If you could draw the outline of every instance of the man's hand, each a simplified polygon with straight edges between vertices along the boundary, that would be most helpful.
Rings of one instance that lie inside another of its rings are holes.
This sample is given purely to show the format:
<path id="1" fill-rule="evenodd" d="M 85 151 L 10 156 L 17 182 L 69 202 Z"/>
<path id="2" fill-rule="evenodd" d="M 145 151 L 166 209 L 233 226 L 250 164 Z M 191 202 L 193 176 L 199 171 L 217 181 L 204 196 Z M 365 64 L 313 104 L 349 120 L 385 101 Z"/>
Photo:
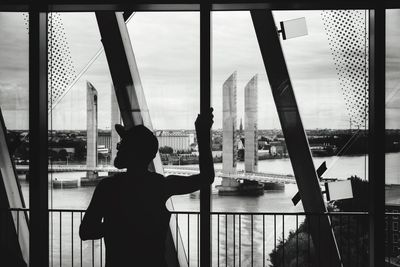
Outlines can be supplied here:
<path id="1" fill-rule="evenodd" d="M 213 108 L 210 108 L 208 111 L 198 115 L 195 124 L 196 131 L 198 144 L 199 154 L 199 163 L 200 173 L 199 177 L 201 184 L 205 184 L 209 185 L 213 183 L 215 175 L 212 156 L 211 147 L 210 141 L 211 137 L 210 131 L 213 124 Z"/>
<path id="2" fill-rule="evenodd" d="M 210 108 L 208 111 L 202 114 L 199 114 L 195 122 L 195 128 L 197 133 L 208 133 L 210 130 L 212 126 L 214 121 L 213 120 L 214 117 L 213 112 L 213 108 Z"/>

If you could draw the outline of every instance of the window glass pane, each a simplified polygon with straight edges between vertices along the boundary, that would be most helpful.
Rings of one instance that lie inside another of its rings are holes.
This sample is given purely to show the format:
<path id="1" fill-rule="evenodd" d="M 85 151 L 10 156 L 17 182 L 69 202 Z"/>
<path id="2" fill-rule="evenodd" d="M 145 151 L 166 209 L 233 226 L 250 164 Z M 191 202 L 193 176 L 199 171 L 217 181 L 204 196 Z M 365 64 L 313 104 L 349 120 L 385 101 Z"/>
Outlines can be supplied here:
<path id="1" fill-rule="evenodd" d="M 49 187 L 50 249 L 49 253 L 51 265 L 76 264 L 99 264 L 100 260 L 105 260 L 99 256 L 103 244 L 97 240 L 93 242 L 83 242 L 82 250 L 80 248 L 79 225 L 83 215 L 80 211 L 86 209 L 91 199 L 95 186 L 82 186 L 82 178 L 92 175 L 93 171 L 85 172 L 87 154 L 87 91 L 90 91 L 92 85 L 98 89 L 98 84 L 109 85 L 100 87 L 109 95 L 111 82 L 105 57 L 101 50 L 100 36 L 95 18 L 94 13 L 49 13 L 48 18 L 48 100 L 49 130 L 48 134 L 49 176 Z M 99 106 L 103 107 L 108 99 L 100 92 L 98 100 Z M 54 209 L 66 209 L 77 210 L 74 212 L 55 212 Z M 83 256 L 75 259 L 71 255 L 80 255 L 81 251 Z M 99 126 L 104 129 L 105 124 L 103 119 Z M 104 116 L 105 107 L 98 112 Z M 90 133 L 98 130 L 97 126 Z"/>
<path id="2" fill-rule="evenodd" d="M 3 36 L 8 36 L 0 41 L 1 50 L 3 51 L 0 56 L 0 66 L 1 70 L 0 75 L 0 107 L 4 121 L 7 133 L 7 138 L 14 143 L 9 151 L 16 167 L 18 171 L 17 173 L 27 207 L 29 207 L 29 185 L 26 178 L 28 170 L 29 158 L 28 150 L 29 142 L 29 50 L 29 43 L 28 36 L 29 18 L 27 13 L 11 13 L 1 12 L 0 17 L 2 25 L 1 30 Z"/>
<path id="3" fill-rule="evenodd" d="M 289 192 L 295 190 L 295 186 L 288 185 L 291 189 L 285 193 L 284 184 L 276 185 L 276 189 L 281 189 L 273 194 L 265 194 L 256 184 L 245 179 L 240 181 L 248 184 L 248 194 L 256 196 L 244 198 L 240 196 L 239 181 L 221 176 L 228 175 L 242 174 L 246 168 L 244 160 L 246 134 L 253 138 L 247 142 L 258 149 L 257 157 L 251 157 L 252 164 L 247 165 L 247 173 L 279 173 L 284 175 L 293 174 L 285 146 L 281 144 L 283 140 L 278 117 L 269 86 L 258 44 L 249 12 L 213 12 L 212 73 L 212 103 L 215 119 L 213 134 L 213 149 L 215 168 L 218 174 L 214 186 L 213 211 L 246 211 L 250 212 L 271 210 L 272 211 L 296 209 L 292 206 L 288 197 Z M 275 204 L 269 205 L 271 197 L 278 198 Z M 256 135 L 251 131 L 246 131 L 247 126 L 256 129 Z M 232 201 L 240 204 L 231 206 Z M 263 196 L 257 197 L 258 193 Z"/>
<path id="4" fill-rule="evenodd" d="M 386 203 L 385 207 L 387 214 L 385 218 L 387 226 L 386 231 L 385 249 L 387 260 L 393 262 L 397 262 L 396 257 L 400 255 L 398 241 L 398 216 L 396 215 L 400 210 L 399 183 L 400 185 L 400 168 L 398 163 L 400 158 L 400 127 L 399 120 L 400 116 L 399 87 L 400 80 L 398 75 L 400 70 L 399 57 L 399 40 L 400 32 L 397 26 L 400 20 L 400 9 L 392 9 L 386 11 L 386 84 L 385 93 L 386 97 L 385 104 L 385 111 L 386 139 L 385 143 L 386 151 L 385 161 L 386 167 L 385 172 L 386 184 L 385 189 Z"/>
<path id="5" fill-rule="evenodd" d="M 104 51 L 95 13 L 50 13 L 49 18 L 49 41 L 51 45 L 49 56 L 49 153 L 50 157 L 49 174 L 50 180 L 49 207 L 53 209 L 74 209 L 72 213 L 52 211 L 50 215 L 51 221 L 51 262 L 56 265 L 66 262 L 73 263 L 72 255 L 80 254 L 78 230 L 81 218 L 80 210 L 85 210 L 88 206 L 96 186 L 101 179 L 114 179 L 119 171 L 113 165 L 119 141 L 119 150 L 124 145 L 114 128 L 115 124 L 123 123 L 110 72 L 108 55 Z M 158 139 L 159 151 L 154 162 L 156 172 L 165 176 L 174 175 L 186 176 L 198 173 L 198 155 L 194 122 L 199 112 L 199 17 L 197 12 L 134 12 L 126 23 L 136 63 L 137 69 L 132 71 L 135 86 L 132 90 L 139 95 L 143 94 L 143 98 L 138 97 L 144 123 Z M 173 213 L 170 224 L 173 234 L 173 242 L 177 243 L 179 260 L 197 262 L 198 224 L 199 217 L 197 213 L 178 217 Z M 145 194 L 143 199 L 129 204 L 140 219 L 142 210 L 150 209 L 149 203 L 158 198 L 156 186 L 133 175 L 130 186 L 132 190 L 129 194 L 141 191 Z M 199 211 L 199 192 L 171 197 L 165 205 L 172 213 L 174 210 Z M 105 256 L 103 242 L 97 240 L 93 242 L 85 242 L 82 263 L 99 265 Z M 137 139 L 138 146 L 132 147 L 130 157 L 144 157 L 147 151 L 140 151 L 138 147 L 143 140 Z M 186 242 L 190 235 L 190 251 L 189 257 Z M 65 239 L 64 235 L 72 235 L 74 239 Z M 140 167 L 138 162 L 132 162 L 133 166 Z M 132 69 L 136 68 L 134 62 L 130 61 Z M 94 254 L 91 258 L 93 248 Z"/>
<path id="6" fill-rule="evenodd" d="M 277 212 L 280 216 L 239 215 L 213 216 L 213 240 L 215 244 L 213 262 L 231 265 L 238 260 L 243 263 L 247 260 L 261 266 L 264 261 L 277 266 L 282 263 L 282 245 L 279 240 L 289 238 L 285 246 L 290 246 L 295 238 L 288 233 L 302 227 L 299 233 L 304 234 L 304 216 L 284 216 L 285 212 L 303 211 L 301 200 L 296 206 L 291 202 L 298 190 L 285 138 L 260 51 L 250 12 L 213 12 L 212 71 L 212 105 L 215 110 L 215 121 L 212 146 L 217 177 L 213 187 L 213 210 L 225 212 Z M 315 170 L 325 163 L 327 168 L 321 177 L 339 182 L 351 179 L 352 190 L 353 198 L 326 203 L 330 210 L 355 211 L 364 211 L 368 210 L 367 174 L 368 120 L 368 14 L 365 10 L 317 11 L 273 11 L 275 25 L 282 31 L 280 22 L 291 21 L 290 26 L 297 21 L 302 32 L 290 34 L 297 37 L 284 40 L 280 34 L 282 48 L 303 126 L 306 133 Z M 354 220 L 359 224 L 347 223 L 348 227 L 363 229 L 361 234 L 367 241 L 368 219 Z M 353 265 L 367 259 L 365 249 L 359 249 L 360 257 L 352 259 L 348 253 L 343 254 L 346 264 Z M 240 226 L 242 241 L 254 245 L 241 250 L 243 258 L 239 258 L 235 243 Z M 263 243 L 263 234 L 278 232 Z M 279 244 L 279 249 L 271 254 L 275 244 Z M 292 262 L 288 252 L 284 261 Z M 348 235 L 349 243 L 357 241 Z M 339 249 L 344 251 L 346 246 L 341 243 Z M 227 251 L 221 258 L 219 250 Z M 305 18 L 307 30 L 304 30 L 304 20 L 299 18 Z M 301 163 L 303 158 L 292 158 Z M 321 190 L 326 190 L 321 181 Z M 337 184 L 331 188 L 342 188 Z"/>
<path id="7" fill-rule="evenodd" d="M 340 11 L 275 12 L 275 21 L 282 21 L 303 16 L 307 19 L 308 35 L 281 42 L 283 47 L 297 100 L 303 124 L 307 134 L 316 169 L 325 161 L 327 169 L 321 177 L 328 178 L 347 179 L 353 176 L 365 181 L 368 177 L 367 169 L 368 91 L 368 46 L 368 13 L 364 10 L 344 10 Z"/>
<path id="8" fill-rule="evenodd" d="M 29 232 L 28 228 L 29 212 L 22 209 L 29 208 L 29 41 L 28 37 L 29 17 L 28 13 L 6 12 L 0 12 L 0 33 L 1 37 L 0 42 L 0 156 L 0 192 L 1 196 L 0 211 L 0 245 L 2 262 L 17 262 L 11 253 L 20 250 L 24 262 L 29 262 Z M 8 211 L 8 207 L 16 210 Z"/>
<path id="9" fill-rule="evenodd" d="M 101 47 L 100 36 L 94 14 L 90 13 L 49 13 L 49 20 L 49 97 L 49 175 L 50 179 L 49 208 L 85 209 L 90 200 L 95 186 L 79 187 L 81 178 L 86 177 L 87 173 L 78 169 L 86 165 L 86 149 L 87 145 L 86 140 L 87 117 L 86 96 L 91 85 L 97 89 L 97 84 L 101 84 L 105 93 L 99 93 L 97 102 L 102 103 L 103 108 L 98 109 L 101 117 L 106 119 L 104 104 L 109 109 L 108 101 L 110 93 L 111 81 L 105 57 Z M 99 129 L 111 128 L 104 120 L 99 120 Z M 82 23 L 86 27 L 81 27 Z"/>
<path id="10" fill-rule="evenodd" d="M 179 174 L 188 175 L 198 172 L 198 161 L 197 140 L 194 125 L 195 120 L 200 109 L 199 104 L 199 83 L 200 79 L 199 60 L 199 14 L 195 12 L 166 12 L 144 13 L 137 12 L 132 19 L 128 27 L 139 70 L 142 83 L 154 131 L 159 143 L 159 150 L 165 176 Z M 182 210 L 199 211 L 199 191 L 189 195 L 179 195 L 172 197 L 175 209 Z"/>

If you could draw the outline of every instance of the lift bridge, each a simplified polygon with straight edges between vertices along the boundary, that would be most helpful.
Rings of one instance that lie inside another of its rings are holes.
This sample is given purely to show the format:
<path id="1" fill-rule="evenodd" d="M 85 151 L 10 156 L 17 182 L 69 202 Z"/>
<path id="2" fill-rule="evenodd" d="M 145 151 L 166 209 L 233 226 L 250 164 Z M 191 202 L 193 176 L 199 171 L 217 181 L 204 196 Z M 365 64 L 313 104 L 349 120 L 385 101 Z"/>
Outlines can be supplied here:
<path id="1" fill-rule="evenodd" d="M 255 172 L 251 173 L 247 173 L 244 171 L 238 171 L 234 174 L 227 174 L 222 171 L 222 169 L 215 169 L 215 176 L 222 178 L 227 178 L 231 179 L 240 180 L 256 181 L 261 183 L 266 182 L 270 183 L 274 183 L 295 184 L 296 182 L 295 177 L 290 174 L 286 175 L 282 174 L 267 173 Z M 110 165 L 100 165 L 96 167 L 89 167 L 86 165 L 49 165 L 49 172 L 106 172 L 110 173 L 125 172 L 125 169 L 118 169 Z M 164 169 L 164 175 L 182 175 L 186 176 L 199 173 L 199 167 L 175 166 L 165 166 Z M 16 165 L 17 172 L 29 172 L 29 165 Z"/>

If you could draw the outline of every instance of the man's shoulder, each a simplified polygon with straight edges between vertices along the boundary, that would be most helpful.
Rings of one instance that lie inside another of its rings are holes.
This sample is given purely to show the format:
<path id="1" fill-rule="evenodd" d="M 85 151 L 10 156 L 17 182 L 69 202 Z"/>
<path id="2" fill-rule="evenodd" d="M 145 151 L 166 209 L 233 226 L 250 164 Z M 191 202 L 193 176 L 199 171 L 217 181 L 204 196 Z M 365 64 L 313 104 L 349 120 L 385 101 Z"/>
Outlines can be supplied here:
<path id="1" fill-rule="evenodd" d="M 114 186 L 122 183 L 125 181 L 136 180 L 134 179 L 140 178 L 131 177 L 126 173 L 119 173 L 105 177 L 99 182 L 98 187 L 105 188 L 110 188 Z M 148 178 L 144 177 L 140 177 L 141 178 L 139 179 L 144 179 L 148 181 L 157 181 L 161 183 L 165 182 L 165 177 L 161 174 L 154 172 L 148 172 L 144 174 Z"/>
<path id="2" fill-rule="evenodd" d="M 163 175 L 156 172 L 149 171 L 143 175 L 145 175 L 146 176 L 142 178 L 148 181 L 150 181 L 154 183 L 156 181 L 161 183 L 165 181 L 165 177 Z"/>
<path id="3" fill-rule="evenodd" d="M 114 184 L 124 177 L 123 176 L 122 174 L 113 174 L 115 175 L 110 175 L 103 178 L 101 180 L 98 184 L 98 187 L 107 187 Z"/>
<path id="4" fill-rule="evenodd" d="M 150 175 L 153 175 L 158 178 L 161 179 L 165 179 L 164 175 L 160 174 L 156 172 L 148 172 L 152 174 Z"/>

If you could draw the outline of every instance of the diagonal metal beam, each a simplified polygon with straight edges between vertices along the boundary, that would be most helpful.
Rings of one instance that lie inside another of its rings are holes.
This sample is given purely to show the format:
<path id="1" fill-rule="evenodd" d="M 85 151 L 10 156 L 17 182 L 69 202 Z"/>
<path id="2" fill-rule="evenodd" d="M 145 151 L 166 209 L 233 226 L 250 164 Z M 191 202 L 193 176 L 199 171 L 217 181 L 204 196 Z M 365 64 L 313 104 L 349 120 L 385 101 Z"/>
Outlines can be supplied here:
<path id="1" fill-rule="evenodd" d="M 14 164 L 11 158 L 11 152 L 7 144 L 7 131 L 0 107 L 0 225 L 2 225 L 2 233 L 3 237 L 0 238 L 0 256 L 3 264 L 13 266 L 26 266 L 29 261 L 29 237 L 28 216 L 26 212 L 13 212 L 8 209 L 11 208 L 26 208 L 18 179 Z"/>
<path id="2" fill-rule="evenodd" d="M 95 13 L 102 40 L 118 103 L 121 113 L 122 120 L 125 126 L 129 128 L 135 125 L 143 124 L 151 130 L 153 129 L 150 116 L 141 81 L 133 50 L 125 21 L 122 12 L 114 12 L 103 11 Z M 167 240 L 166 257 L 169 266 L 187 266 L 187 261 L 182 240 L 180 235 L 172 234 L 169 232 Z M 156 158 L 153 160 L 152 169 L 163 175 L 163 168 L 158 152 Z M 177 224 L 173 214 L 170 223 L 170 229 L 178 229 Z M 171 198 L 167 203 L 167 208 L 174 210 Z M 179 249 L 177 253 L 175 247 Z M 174 247 L 174 240 L 176 245 Z"/>
<path id="3" fill-rule="evenodd" d="M 316 259 L 317 266 L 325 267 L 338 266 L 342 266 L 341 260 L 339 252 L 331 225 L 330 218 L 326 215 L 319 215 L 327 212 L 320 187 L 318 177 L 313 162 L 307 138 L 303 126 L 297 104 L 277 31 L 271 10 L 252 10 L 251 15 L 263 60 L 284 135 L 299 191 L 305 212 L 316 214 L 314 215 L 307 215 L 307 219 L 310 224 L 310 230 L 316 253 Z"/>

